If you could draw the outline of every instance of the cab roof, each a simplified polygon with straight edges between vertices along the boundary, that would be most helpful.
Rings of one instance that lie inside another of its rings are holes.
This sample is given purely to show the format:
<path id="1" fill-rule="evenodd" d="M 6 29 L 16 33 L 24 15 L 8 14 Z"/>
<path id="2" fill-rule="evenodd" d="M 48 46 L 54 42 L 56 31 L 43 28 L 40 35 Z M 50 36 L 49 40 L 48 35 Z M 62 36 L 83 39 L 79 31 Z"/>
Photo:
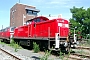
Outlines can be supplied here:
<path id="1" fill-rule="evenodd" d="M 47 17 L 41 16 L 37 16 L 39 17 L 36 17 L 32 19 L 25 21 L 27 22 L 35 20 L 33 19 L 38 19 L 38 18 L 42 19 L 46 21 L 49 20 Z"/>

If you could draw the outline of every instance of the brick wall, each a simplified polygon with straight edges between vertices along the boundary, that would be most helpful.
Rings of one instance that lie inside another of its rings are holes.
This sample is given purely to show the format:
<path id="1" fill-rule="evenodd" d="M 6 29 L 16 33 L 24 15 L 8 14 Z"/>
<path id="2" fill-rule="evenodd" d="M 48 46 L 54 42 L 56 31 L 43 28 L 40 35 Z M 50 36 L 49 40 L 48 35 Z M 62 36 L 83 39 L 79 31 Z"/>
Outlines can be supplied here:
<path id="1" fill-rule="evenodd" d="M 23 19 L 24 21 L 24 22 L 35 17 L 35 15 L 27 15 L 26 12 L 25 7 L 32 8 L 36 9 L 36 7 L 22 4 L 18 3 L 16 3 L 10 10 L 10 26 L 16 26 L 16 27 L 24 25 L 23 24 Z"/>

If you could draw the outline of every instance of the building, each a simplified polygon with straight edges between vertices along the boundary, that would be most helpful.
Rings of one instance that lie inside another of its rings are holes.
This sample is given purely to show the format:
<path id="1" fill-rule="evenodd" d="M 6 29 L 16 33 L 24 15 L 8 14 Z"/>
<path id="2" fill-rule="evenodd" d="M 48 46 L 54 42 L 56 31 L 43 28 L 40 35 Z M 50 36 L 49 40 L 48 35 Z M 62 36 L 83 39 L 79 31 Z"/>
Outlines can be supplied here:
<path id="1" fill-rule="evenodd" d="M 31 19 L 37 16 L 37 13 L 41 11 L 37 9 L 36 8 L 35 6 L 31 6 L 19 3 L 16 3 L 10 10 L 10 26 L 15 26 L 16 27 L 24 25 L 26 21 Z"/>

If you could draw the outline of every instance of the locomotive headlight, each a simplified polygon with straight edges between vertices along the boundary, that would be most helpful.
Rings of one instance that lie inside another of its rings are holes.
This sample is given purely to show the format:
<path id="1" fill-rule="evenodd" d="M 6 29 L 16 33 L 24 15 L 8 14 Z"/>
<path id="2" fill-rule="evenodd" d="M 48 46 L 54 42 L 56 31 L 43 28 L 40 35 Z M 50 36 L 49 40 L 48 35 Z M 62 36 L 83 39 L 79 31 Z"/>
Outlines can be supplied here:
<path id="1" fill-rule="evenodd" d="M 65 41 L 64 46 L 67 47 L 68 45 L 67 41 L 66 43 Z"/>

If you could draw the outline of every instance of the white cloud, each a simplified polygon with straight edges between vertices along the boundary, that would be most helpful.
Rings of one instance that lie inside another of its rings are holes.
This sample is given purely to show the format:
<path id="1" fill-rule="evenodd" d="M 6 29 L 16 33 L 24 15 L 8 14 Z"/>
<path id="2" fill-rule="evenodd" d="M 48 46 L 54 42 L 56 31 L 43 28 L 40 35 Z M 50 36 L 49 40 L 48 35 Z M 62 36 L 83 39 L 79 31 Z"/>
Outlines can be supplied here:
<path id="1" fill-rule="evenodd" d="M 57 0 L 53 0 L 49 2 L 47 2 L 47 4 L 51 4 L 51 5 L 55 4 L 58 5 L 58 4 L 62 5 L 67 4 L 65 1 Z"/>
<path id="2" fill-rule="evenodd" d="M 81 3 L 81 1 L 79 0 L 80 1 L 76 0 L 52 0 L 46 3 L 46 4 L 54 6 L 52 8 L 57 6 L 58 7 L 62 7 L 69 8 L 75 5 L 77 5 Z"/>
<path id="3" fill-rule="evenodd" d="M 50 2 L 50 4 L 58 4 L 60 2 L 55 1 L 57 2 L 52 2 L 54 1 Z"/>
<path id="4" fill-rule="evenodd" d="M 43 8 L 58 8 L 62 7 L 69 8 L 75 5 L 79 5 L 77 4 L 81 1 L 79 0 L 30 0 L 24 1 L 26 0 L 22 0 L 20 1 L 31 5 L 37 6 Z"/>
<path id="5" fill-rule="evenodd" d="M 68 20 L 72 17 L 72 14 L 71 13 L 61 14 L 57 13 L 59 14 L 51 14 L 51 17 L 58 17 L 58 15 L 63 15 L 61 17 Z M 49 14 L 40 15 L 39 13 L 39 16 L 42 16 L 49 17 Z"/>

